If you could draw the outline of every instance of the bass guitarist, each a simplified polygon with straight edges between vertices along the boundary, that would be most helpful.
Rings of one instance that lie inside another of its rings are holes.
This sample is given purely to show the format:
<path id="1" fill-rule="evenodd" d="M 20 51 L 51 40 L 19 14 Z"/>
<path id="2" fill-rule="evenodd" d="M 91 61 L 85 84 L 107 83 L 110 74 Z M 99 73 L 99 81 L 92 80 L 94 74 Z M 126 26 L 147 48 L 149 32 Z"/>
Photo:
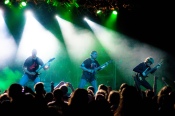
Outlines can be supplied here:
<path id="1" fill-rule="evenodd" d="M 158 63 L 155 67 L 152 68 L 151 66 L 154 62 L 154 59 L 152 57 L 148 57 L 143 61 L 145 62 L 142 62 L 135 67 L 134 66 L 133 70 L 135 73 L 134 77 L 133 75 L 134 81 L 135 86 L 140 93 L 141 91 L 140 85 L 141 87 L 141 85 L 147 89 L 149 89 L 153 91 L 153 87 L 147 82 L 145 78 L 149 76 L 148 75 L 149 73 L 153 74 L 161 65 L 162 62 Z"/>
<path id="2" fill-rule="evenodd" d="M 88 81 L 93 87 L 94 89 L 95 94 L 96 92 L 98 87 L 97 84 L 96 76 L 96 72 L 101 70 L 105 68 L 108 64 L 108 62 L 107 62 L 103 65 L 100 66 L 99 62 L 96 60 L 97 56 L 98 56 L 97 51 L 92 51 L 90 55 L 90 58 L 88 58 L 85 60 L 83 62 L 80 66 L 80 67 L 82 70 L 82 74 L 81 79 L 79 84 L 79 88 L 84 88 Z"/>
<path id="3" fill-rule="evenodd" d="M 29 79 L 33 81 L 35 85 L 37 82 L 40 82 L 40 79 L 38 75 L 39 75 L 37 71 L 37 70 L 39 67 L 43 67 L 44 70 L 48 69 L 50 64 L 49 63 L 46 65 L 44 64 L 41 58 L 37 57 L 37 50 L 35 49 L 32 50 L 32 55 L 28 57 L 25 61 L 23 65 L 23 69 L 24 73 L 22 77 L 19 82 L 20 85 L 25 86 L 25 85 L 29 80 Z"/>

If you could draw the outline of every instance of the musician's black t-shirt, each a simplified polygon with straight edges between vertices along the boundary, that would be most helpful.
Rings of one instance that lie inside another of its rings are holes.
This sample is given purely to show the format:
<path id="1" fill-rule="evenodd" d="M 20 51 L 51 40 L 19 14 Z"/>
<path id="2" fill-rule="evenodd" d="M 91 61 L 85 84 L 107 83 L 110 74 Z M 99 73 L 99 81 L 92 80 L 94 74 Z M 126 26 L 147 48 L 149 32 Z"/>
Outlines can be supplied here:
<path id="1" fill-rule="evenodd" d="M 28 68 L 26 69 L 31 72 L 36 72 L 36 71 L 39 67 L 40 66 L 44 65 L 43 61 L 38 57 L 35 59 L 34 60 L 31 56 L 29 57 L 25 60 L 25 61 L 23 66 Z M 27 73 L 26 72 L 26 74 L 27 74 Z M 29 76 L 30 76 L 30 75 L 29 74 Z"/>
<path id="2" fill-rule="evenodd" d="M 100 66 L 99 62 L 96 60 L 93 61 L 89 58 L 87 59 L 83 62 L 85 67 L 88 69 L 94 69 Z M 95 74 L 89 73 L 91 72 L 83 71 L 82 76 L 83 79 L 85 79 L 90 82 L 94 80 L 95 78 Z"/>

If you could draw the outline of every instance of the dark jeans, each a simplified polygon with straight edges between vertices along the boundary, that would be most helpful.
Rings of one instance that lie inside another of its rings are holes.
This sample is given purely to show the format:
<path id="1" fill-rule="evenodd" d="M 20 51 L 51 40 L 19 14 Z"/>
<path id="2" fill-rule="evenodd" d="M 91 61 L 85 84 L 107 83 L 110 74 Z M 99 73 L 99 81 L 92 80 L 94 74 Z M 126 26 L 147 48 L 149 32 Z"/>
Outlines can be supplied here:
<path id="1" fill-rule="evenodd" d="M 82 78 L 81 79 L 79 84 L 79 88 L 84 88 L 88 81 L 86 79 Z M 94 88 L 96 94 L 97 90 L 97 82 L 95 78 L 93 81 L 89 82 Z"/>
<path id="2" fill-rule="evenodd" d="M 152 86 L 146 81 L 144 77 L 141 79 L 137 76 L 132 77 L 134 78 L 134 82 L 135 86 L 140 93 L 141 91 L 140 85 L 141 87 L 141 85 L 147 89 L 153 90 Z"/>

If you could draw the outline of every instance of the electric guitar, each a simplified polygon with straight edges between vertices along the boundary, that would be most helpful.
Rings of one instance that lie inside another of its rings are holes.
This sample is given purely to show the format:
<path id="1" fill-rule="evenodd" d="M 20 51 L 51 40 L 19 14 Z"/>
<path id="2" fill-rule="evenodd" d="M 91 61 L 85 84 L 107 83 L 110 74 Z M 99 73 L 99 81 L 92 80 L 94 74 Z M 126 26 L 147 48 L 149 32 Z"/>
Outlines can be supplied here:
<path id="1" fill-rule="evenodd" d="M 33 75 L 29 75 L 29 77 L 31 80 L 35 80 L 36 77 L 42 73 L 39 73 L 39 71 L 51 62 L 56 58 L 51 58 L 49 61 L 40 67 L 34 72 L 37 74 Z"/>
<path id="2" fill-rule="evenodd" d="M 160 67 L 163 63 L 163 60 L 157 64 L 157 65 L 144 73 L 147 75 L 144 76 L 141 74 L 138 75 L 138 76 L 141 81 L 144 77 L 145 78 L 149 76 L 146 76 L 154 70 L 156 70 L 159 65 Z"/>
<path id="3" fill-rule="evenodd" d="M 108 61 L 96 68 L 95 67 L 91 73 L 89 74 L 94 75 L 95 75 L 97 71 L 101 69 L 102 70 L 103 69 L 111 63 L 113 62 L 113 60 L 109 60 L 111 61 Z"/>

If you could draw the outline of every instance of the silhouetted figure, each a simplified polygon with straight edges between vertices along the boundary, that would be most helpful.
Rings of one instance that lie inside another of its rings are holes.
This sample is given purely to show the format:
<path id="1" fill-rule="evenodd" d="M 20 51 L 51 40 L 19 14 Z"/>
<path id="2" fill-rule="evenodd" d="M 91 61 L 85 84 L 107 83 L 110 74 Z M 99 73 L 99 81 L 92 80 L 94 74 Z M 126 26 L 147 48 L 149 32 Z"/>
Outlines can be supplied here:
<path id="1" fill-rule="evenodd" d="M 110 108 L 110 103 L 108 102 L 106 96 L 107 98 L 107 92 L 105 90 L 101 89 L 100 89 L 96 92 L 95 96 L 95 100 L 94 100 L 90 102 L 89 103 L 89 112 L 90 114 L 88 115 L 94 115 L 96 114 L 100 116 L 113 116 L 113 113 Z"/>
<path id="2" fill-rule="evenodd" d="M 141 93 L 141 89 L 140 87 L 141 85 L 147 89 L 153 90 L 153 87 L 146 81 L 146 77 L 148 77 L 148 74 L 152 73 L 150 74 L 152 74 L 160 67 L 162 62 L 158 63 L 155 67 L 152 68 L 151 66 L 154 62 L 154 59 L 152 57 L 148 57 L 143 61 L 145 62 L 142 62 L 135 67 L 134 66 L 133 70 L 135 73 L 135 75 L 133 76 L 135 84 L 135 86 L 140 93 Z"/>
<path id="3" fill-rule="evenodd" d="M 117 108 L 118 108 L 120 100 L 120 92 L 115 90 L 111 90 L 108 96 L 107 102 L 108 101 L 109 102 L 111 111 L 112 112 L 114 113 Z"/>
<path id="4" fill-rule="evenodd" d="M 114 116 L 133 116 L 131 115 L 137 116 L 144 115 L 144 112 L 142 112 L 143 108 L 142 110 L 142 98 L 140 94 L 138 93 L 137 89 L 133 86 L 128 86 L 124 88 L 123 89 L 120 93 L 120 101 L 119 105 L 114 114 Z"/>
<path id="5" fill-rule="evenodd" d="M 55 108 L 57 111 L 58 112 L 63 116 L 67 116 L 66 115 L 68 109 L 68 105 L 67 102 L 65 102 L 63 98 L 64 96 L 64 94 L 62 90 L 58 88 L 56 88 L 56 90 L 55 88 L 53 92 L 54 100 L 50 102 L 47 104 L 49 108 L 51 106 Z"/>
<path id="6" fill-rule="evenodd" d="M 87 90 L 92 90 L 92 91 L 95 95 L 95 90 L 93 86 L 89 86 L 88 85 Z"/>
<path id="7" fill-rule="evenodd" d="M 100 90 L 104 90 L 106 94 L 105 97 L 107 100 L 108 96 L 109 93 L 108 92 L 108 87 L 104 84 L 99 84 L 98 88 L 98 92 Z"/>
<path id="8" fill-rule="evenodd" d="M 52 100 L 53 102 L 54 96 L 52 92 L 47 92 L 45 95 L 45 99 L 47 103 L 51 102 Z"/>
<path id="9" fill-rule="evenodd" d="M 25 103 L 24 94 L 22 91 L 23 91 L 23 87 L 20 84 L 14 83 L 12 84 L 11 84 L 7 91 L 7 92 L 9 99 L 10 100 L 6 100 L 0 105 L 2 105 L 2 109 L 0 109 L 2 114 L 5 113 L 6 115 L 10 114 L 9 115 L 11 114 L 16 115 L 21 115 L 21 111 L 26 111 Z"/>
<path id="10" fill-rule="evenodd" d="M 97 52 L 98 51 L 92 51 L 90 55 L 90 58 L 85 59 L 80 66 L 80 67 L 82 70 L 82 74 L 78 88 L 84 88 L 87 83 L 90 83 L 93 87 L 95 92 L 93 93 L 96 93 L 98 87 L 96 77 L 96 73 L 101 70 L 105 68 L 109 63 L 110 62 L 107 62 L 104 64 L 100 66 L 99 62 L 96 60 L 98 55 Z"/>
<path id="11" fill-rule="evenodd" d="M 43 113 L 43 114 L 47 113 L 47 102 L 45 98 L 46 91 L 45 90 L 44 83 L 43 82 L 39 82 L 34 85 L 35 95 L 34 99 L 35 103 L 35 106 L 34 106 L 36 109 L 36 113 L 40 113 L 39 114 Z"/>
<path id="12" fill-rule="evenodd" d="M 69 99 L 71 94 L 72 94 L 73 91 L 74 93 L 74 88 L 72 84 L 68 82 L 61 81 L 59 84 L 54 87 L 54 89 L 58 88 L 62 90 L 64 95 L 63 98 L 65 102 L 68 102 Z M 69 94 L 68 90 L 70 87 L 71 91 Z"/>
<path id="13" fill-rule="evenodd" d="M 44 64 L 41 58 L 37 57 L 37 50 L 35 49 L 32 50 L 32 55 L 27 58 L 24 63 L 22 68 L 23 68 L 24 73 L 22 77 L 19 82 L 20 85 L 25 86 L 28 81 L 31 80 L 34 82 L 35 85 L 37 82 L 40 82 L 39 74 L 38 70 L 43 68 L 44 70 L 48 69 L 50 64 L 49 65 L 49 61 L 48 64 Z"/>
<path id="14" fill-rule="evenodd" d="M 68 111 L 69 115 L 76 116 L 88 115 L 89 110 L 88 109 L 88 104 L 89 100 L 88 97 L 88 93 L 86 89 L 76 88 L 78 89 L 74 89 L 76 90 L 72 93 L 68 103 L 68 107 L 69 109 Z M 87 114 L 84 114 L 85 113 Z"/>
<path id="15" fill-rule="evenodd" d="M 122 91 L 125 87 L 130 86 L 126 83 L 122 83 L 119 88 L 119 92 L 123 92 Z"/>

